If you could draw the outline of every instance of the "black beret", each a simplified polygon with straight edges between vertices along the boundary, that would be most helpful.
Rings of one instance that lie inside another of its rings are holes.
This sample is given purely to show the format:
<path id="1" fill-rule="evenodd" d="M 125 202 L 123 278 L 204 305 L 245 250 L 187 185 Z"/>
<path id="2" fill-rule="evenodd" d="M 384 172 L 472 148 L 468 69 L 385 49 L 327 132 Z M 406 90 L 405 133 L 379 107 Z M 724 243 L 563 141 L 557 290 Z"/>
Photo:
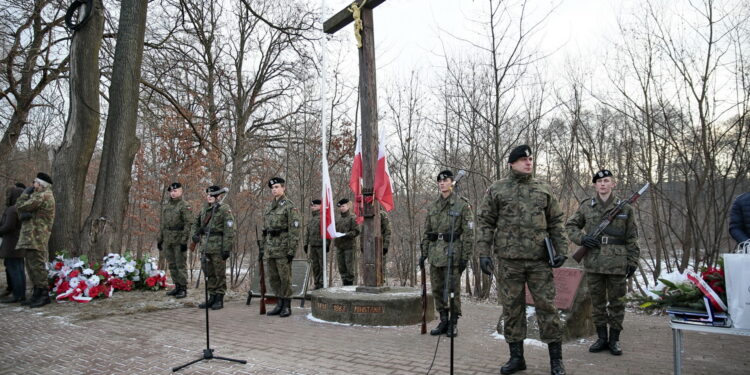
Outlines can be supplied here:
<path id="1" fill-rule="evenodd" d="M 206 193 L 207 193 L 212 196 L 217 196 L 226 192 L 226 190 L 221 188 L 221 187 L 216 185 L 212 185 L 206 189 Z"/>
<path id="2" fill-rule="evenodd" d="M 349 200 L 345 198 L 338 201 L 337 206 L 341 206 L 345 204 L 349 203 Z"/>
<path id="3" fill-rule="evenodd" d="M 174 182 L 168 186 L 168 191 L 171 191 L 175 189 L 181 188 L 183 186 L 178 182 Z"/>
<path id="4" fill-rule="evenodd" d="M 528 157 L 532 155 L 531 148 L 527 145 L 522 145 L 515 147 L 510 153 L 508 159 L 508 163 L 513 163 L 522 157 Z"/>
<path id="5" fill-rule="evenodd" d="M 268 184 L 269 188 L 276 184 L 284 184 L 285 182 L 285 180 L 283 178 L 279 177 L 274 177 L 270 179 L 269 178 Z"/>
<path id="6" fill-rule="evenodd" d="M 19 188 L 24 189 L 26 188 L 26 185 L 20 182 L 16 182 L 15 185 L 15 186 Z"/>
<path id="7" fill-rule="evenodd" d="M 440 181 L 449 178 L 453 179 L 454 175 L 453 175 L 452 171 L 448 170 L 443 170 L 445 171 L 441 171 L 437 176 L 437 181 Z"/>
<path id="8" fill-rule="evenodd" d="M 37 178 L 50 184 L 52 184 L 52 180 L 50 176 L 48 174 L 41 172 L 40 171 L 37 175 Z"/>
<path id="9" fill-rule="evenodd" d="M 592 183 L 596 183 L 599 179 L 607 177 L 613 177 L 613 176 L 612 172 L 606 169 L 603 169 L 593 175 L 592 182 Z"/>
<path id="10" fill-rule="evenodd" d="M 319 199 L 314 199 L 312 200 L 311 201 L 311 205 L 318 205 L 322 204 L 322 201 Z"/>

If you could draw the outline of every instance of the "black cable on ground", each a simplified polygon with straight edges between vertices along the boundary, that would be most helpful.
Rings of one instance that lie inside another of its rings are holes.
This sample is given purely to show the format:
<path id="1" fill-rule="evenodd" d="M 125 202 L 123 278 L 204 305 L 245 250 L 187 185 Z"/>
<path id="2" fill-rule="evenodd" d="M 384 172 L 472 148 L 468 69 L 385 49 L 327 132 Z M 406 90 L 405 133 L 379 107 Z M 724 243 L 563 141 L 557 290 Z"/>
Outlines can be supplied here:
<path id="1" fill-rule="evenodd" d="M 430 372 L 434 364 L 440 341 L 442 335 L 438 335 L 438 337 L 435 350 L 432 361 L 427 371 L 427 375 L 429 375 Z"/>

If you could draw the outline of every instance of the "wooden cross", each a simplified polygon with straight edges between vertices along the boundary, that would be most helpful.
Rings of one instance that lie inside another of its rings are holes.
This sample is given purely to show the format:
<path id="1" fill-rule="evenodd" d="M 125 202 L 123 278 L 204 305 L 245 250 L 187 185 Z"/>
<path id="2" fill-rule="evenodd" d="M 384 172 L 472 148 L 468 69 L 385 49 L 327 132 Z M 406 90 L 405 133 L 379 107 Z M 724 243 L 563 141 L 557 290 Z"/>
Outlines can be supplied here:
<path id="1" fill-rule="evenodd" d="M 323 29 L 325 33 L 332 34 L 349 24 L 355 22 L 359 51 L 359 95 L 361 106 L 361 124 L 363 179 L 362 192 L 365 199 L 364 206 L 364 221 L 360 238 L 363 251 L 363 281 L 365 287 L 378 288 L 383 285 L 382 260 L 382 241 L 380 229 L 379 204 L 373 199 L 374 185 L 374 176 L 376 167 L 378 138 L 377 107 L 376 72 L 375 64 L 373 18 L 372 10 L 386 0 L 367 0 L 363 1 L 355 1 L 348 7 L 343 9 L 323 23 Z M 354 18 L 359 12 L 359 19 Z"/>

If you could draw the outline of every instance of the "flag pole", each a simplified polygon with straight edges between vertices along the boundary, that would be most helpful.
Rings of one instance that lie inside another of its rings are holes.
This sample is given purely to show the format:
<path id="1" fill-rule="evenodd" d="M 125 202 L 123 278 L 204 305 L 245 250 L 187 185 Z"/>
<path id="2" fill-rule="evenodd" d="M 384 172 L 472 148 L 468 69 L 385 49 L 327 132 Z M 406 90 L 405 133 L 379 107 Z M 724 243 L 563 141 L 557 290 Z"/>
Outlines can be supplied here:
<path id="1" fill-rule="evenodd" d="M 320 86 L 321 94 L 321 180 L 321 194 L 323 205 L 321 214 L 322 228 L 327 234 L 326 214 L 330 208 L 326 207 L 328 203 L 325 184 L 323 180 L 324 176 L 323 168 L 327 168 L 327 164 L 325 161 L 327 154 L 326 144 L 327 140 L 326 132 L 327 114 L 327 45 L 327 36 L 323 31 L 323 25 L 327 11 L 325 0 L 321 0 L 320 22 L 321 30 L 321 82 Z M 327 264 L 327 235 L 322 235 L 323 245 L 322 253 L 323 259 L 323 287 L 328 289 Z"/>

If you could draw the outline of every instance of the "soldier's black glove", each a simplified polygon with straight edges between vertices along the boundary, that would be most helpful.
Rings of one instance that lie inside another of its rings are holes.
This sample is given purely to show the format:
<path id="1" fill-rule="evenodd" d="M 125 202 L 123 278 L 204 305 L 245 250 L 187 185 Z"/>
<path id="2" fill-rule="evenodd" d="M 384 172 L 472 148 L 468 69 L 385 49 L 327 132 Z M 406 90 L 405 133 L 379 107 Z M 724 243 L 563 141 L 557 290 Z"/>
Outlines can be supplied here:
<path id="1" fill-rule="evenodd" d="M 294 255 L 287 255 L 287 257 L 286 257 L 289 263 L 291 264 L 294 258 Z"/>
<path id="2" fill-rule="evenodd" d="M 181 252 L 185 252 L 189 249 L 188 248 L 187 244 L 180 244 L 180 250 Z"/>
<path id="3" fill-rule="evenodd" d="M 598 239 L 592 236 L 588 235 L 584 235 L 581 241 L 582 245 L 586 247 L 591 249 L 600 247 L 601 243 Z"/>
<path id="4" fill-rule="evenodd" d="M 200 236 L 196 234 L 197 235 L 192 236 L 192 240 L 194 244 L 195 242 L 197 245 L 200 241 Z"/>
<path id="5" fill-rule="evenodd" d="M 209 234 L 209 230 L 206 226 L 200 228 L 200 234 L 207 235 L 205 234 Z"/>
<path id="6" fill-rule="evenodd" d="M 230 253 L 228 252 L 222 252 L 221 255 L 222 260 L 226 261 L 230 256 Z"/>
<path id="7" fill-rule="evenodd" d="M 33 216 L 32 213 L 28 212 L 21 212 L 19 215 L 19 219 L 22 221 L 26 221 L 32 219 Z"/>
<path id="8" fill-rule="evenodd" d="M 427 258 L 427 256 L 425 255 L 421 255 L 419 259 L 419 264 L 421 269 L 424 269 L 425 267 L 425 261 Z"/>
<path id="9" fill-rule="evenodd" d="M 628 265 L 626 271 L 626 278 L 631 278 L 629 277 L 633 276 L 637 269 L 637 266 L 632 265 Z"/>
<path id="10" fill-rule="evenodd" d="M 28 194 L 29 195 L 33 193 L 35 189 L 34 188 L 33 186 L 28 186 L 30 187 L 26 187 L 23 192 L 24 194 Z"/>
<path id="11" fill-rule="evenodd" d="M 157 249 L 160 251 L 162 251 L 163 248 L 162 247 L 163 242 L 162 241 L 158 241 L 157 244 Z"/>
<path id="12" fill-rule="evenodd" d="M 567 258 L 567 256 L 560 255 L 556 255 L 553 259 L 551 266 L 553 268 L 558 268 L 562 266 L 565 262 Z"/>
<path id="13" fill-rule="evenodd" d="M 303 251 L 306 253 L 304 254 L 308 254 L 308 248 L 309 244 L 308 246 L 304 246 L 303 249 Z"/>
<path id="14" fill-rule="evenodd" d="M 487 275 L 493 275 L 494 267 L 493 260 L 489 257 L 480 257 L 480 265 L 481 271 Z"/>
<path id="15" fill-rule="evenodd" d="M 388 253 L 388 249 L 389 248 L 385 247 L 383 249 L 383 255 L 386 255 Z"/>
<path id="16" fill-rule="evenodd" d="M 461 259 L 459 262 L 459 273 L 463 273 L 464 271 L 467 267 L 467 262 L 465 259 Z"/>

